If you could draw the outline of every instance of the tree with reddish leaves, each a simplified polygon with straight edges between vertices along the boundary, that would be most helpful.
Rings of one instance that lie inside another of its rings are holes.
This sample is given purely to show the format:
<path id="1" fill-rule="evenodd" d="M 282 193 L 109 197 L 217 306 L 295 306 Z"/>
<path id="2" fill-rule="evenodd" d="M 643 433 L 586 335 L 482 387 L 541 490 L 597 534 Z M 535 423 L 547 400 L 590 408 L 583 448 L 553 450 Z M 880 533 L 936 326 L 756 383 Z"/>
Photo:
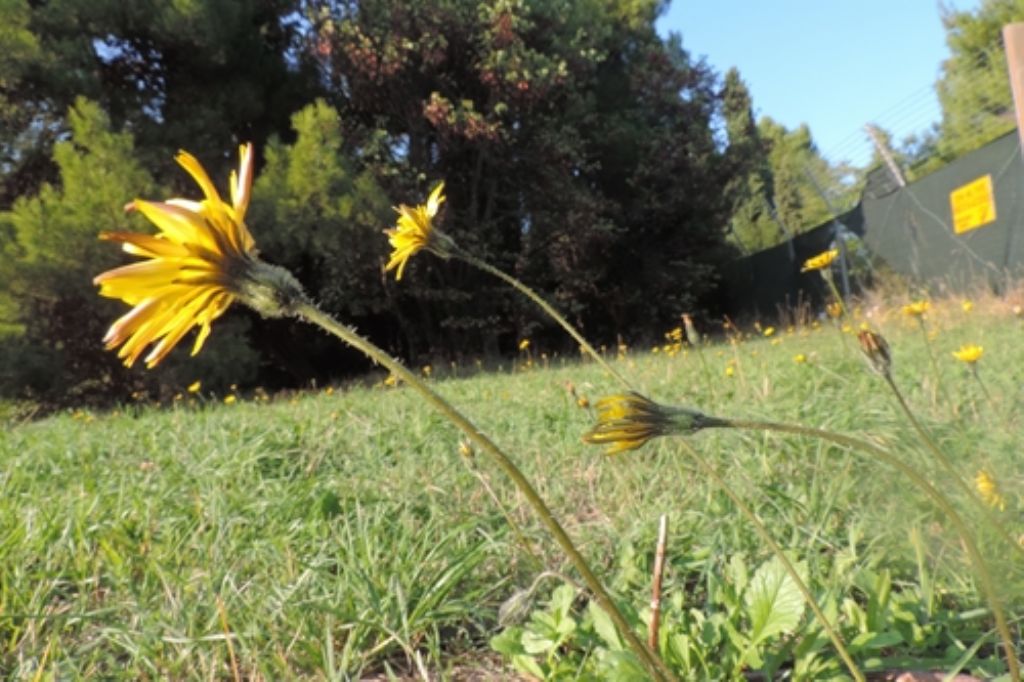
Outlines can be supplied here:
<path id="1" fill-rule="evenodd" d="M 690 58 L 677 39 L 662 40 L 653 25 L 664 3 L 589 0 L 538 3 L 512 0 L 488 4 L 455 0 L 402 3 L 374 0 L 358 2 L 306 2 L 303 9 L 310 23 L 311 52 L 319 58 L 322 76 L 347 132 L 398 201 L 420 202 L 434 181 L 446 179 L 449 198 L 443 224 L 462 246 L 535 286 L 599 342 L 653 333 L 705 299 L 713 290 L 715 265 L 727 252 L 721 239 L 728 208 L 722 194 L 729 168 L 715 130 L 722 105 L 711 70 Z M 408 281 L 389 285 L 406 322 L 397 341 L 413 354 L 453 349 L 466 352 L 507 349 L 522 335 L 561 336 L 496 282 L 456 263 L 420 258 L 412 264 Z"/>

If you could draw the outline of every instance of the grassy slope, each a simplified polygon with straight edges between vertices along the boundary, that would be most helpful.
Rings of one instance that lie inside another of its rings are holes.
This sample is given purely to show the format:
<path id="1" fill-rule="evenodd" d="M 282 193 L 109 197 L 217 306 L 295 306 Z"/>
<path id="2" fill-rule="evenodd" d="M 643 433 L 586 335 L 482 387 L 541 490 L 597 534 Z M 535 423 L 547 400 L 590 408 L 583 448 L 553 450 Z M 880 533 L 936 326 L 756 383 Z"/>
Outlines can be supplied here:
<path id="1" fill-rule="evenodd" d="M 460 458 L 457 433 L 406 389 L 375 388 L 258 402 L 129 408 L 115 413 L 65 415 L 15 427 L 0 439 L 0 675 L 24 678 L 41 665 L 63 677 L 199 677 L 243 675 L 277 679 L 379 670 L 383 664 L 404 670 L 443 670 L 482 658 L 500 601 L 546 568 L 568 570 L 514 492 L 481 458 Z M 593 418 L 564 391 L 567 380 L 592 399 L 618 388 L 594 367 L 555 360 L 553 366 L 433 382 L 519 462 L 598 567 L 639 605 L 645 601 L 645 561 L 623 560 L 634 552 L 649 556 L 659 514 L 669 512 L 673 528 L 666 592 L 687 590 L 738 553 L 760 560 L 768 553 L 726 500 L 697 475 L 670 439 L 609 460 L 578 440 Z M 811 441 L 752 433 L 708 432 L 691 438 L 758 510 L 781 543 L 809 561 L 818 584 L 850 593 L 859 570 L 884 565 L 909 584 L 936 590 L 950 609 L 965 609 L 980 603 L 953 536 L 910 488 L 880 465 Z M 706 349 L 707 374 L 694 353 L 670 358 L 636 350 L 618 365 L 650 397 L 734 416 L 765 417 L 881 437 L 931 471 L 880 382 L 863 368 L 853 337 L 827 328 L 805 329 Z M 1020 486 L 1019 427 L 1009 426 L 1022 401 L 1024 330 L 1003 306 L 965 313 L 952 304 L 932 317 L 938 384 L 917 326 L 892 313 L 879 321 L 894 349 L 897 380 L 969 480 L 980 465 L 991 468 L 1010 491 Z M 986 347 L 979 369 L 994 400 L 990 403 L 949 353 L 968 341 Z M 479 474 L 501 498 L 539 556 L 530 559 L 477 478 Z M 1019 532 L 1020 502 L 1014 495 L 1005 516 Z M 728 361 L 736 360 L 734 376 L 724 374 Z"/>

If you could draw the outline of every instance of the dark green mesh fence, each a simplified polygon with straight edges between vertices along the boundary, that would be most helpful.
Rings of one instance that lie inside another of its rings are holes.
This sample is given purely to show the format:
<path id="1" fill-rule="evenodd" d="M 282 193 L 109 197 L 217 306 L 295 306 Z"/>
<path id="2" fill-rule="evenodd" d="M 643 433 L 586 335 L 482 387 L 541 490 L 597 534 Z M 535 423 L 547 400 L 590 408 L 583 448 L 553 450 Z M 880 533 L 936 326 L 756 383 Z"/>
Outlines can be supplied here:
<path id="1" fill-rule="evenodd" d="M 723 271 L 722 307 L 732 315 L 769 315 L 807 300 L 817 307 L 826 293 L 818 273 L 799 273 L 804 260 L 837 244 L 837 236 L 847 230 L 860 237 L 869 252 L 895 270 L 930 288 L 955 292 L 984 281 L 997 292 L 1010 279 L 1024 274 L 1024 237 L 1021 226 L 1024 221 L 1024 167 L 1016 131 L 1000 138 L 908 186 L 900 188 L 883 166 L 870 174 L 860 203 L 854 209 L 787 242 L 735 261 Z M 955 232 L 951 194 L 977 180 L 977 185 L 959 194 L 960 219 L 984 223 L 960 233 Z M 853 261 L 848 263 L 852 289 L 869 282 L 870 270 Z M 983 189 L 989 182 L 993 200 L 988 206 Z M 846 243 L 856 248 L 856 238 Z M 841 270 L 834 268 L 838 280 Z M 985 212 L 994 209 L 994 216 Z"/>

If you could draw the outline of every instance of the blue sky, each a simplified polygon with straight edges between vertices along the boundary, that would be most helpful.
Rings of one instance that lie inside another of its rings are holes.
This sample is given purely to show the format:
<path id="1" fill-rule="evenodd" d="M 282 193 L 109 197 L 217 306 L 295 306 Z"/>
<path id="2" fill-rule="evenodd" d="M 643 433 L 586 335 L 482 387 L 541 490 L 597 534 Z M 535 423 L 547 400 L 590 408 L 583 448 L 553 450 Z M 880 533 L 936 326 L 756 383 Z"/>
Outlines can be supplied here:
<path id="1" fill-rule="evenodd" d="M 941 117 L 933 87 L 947 53 L 938 0 L 675 0 L 657 25 L 662 34 L 681 33 L 684 47 L 694 57 L 702 56 L 721 75 L 735 65 L 751 91 L 756 115 L 769 116 L 790 128 L 807 122 L 820 152 L 832 161 L 847 160 L 860 165 L 870 158 L 871 149 L 862 127 L 872 121 L 891 131 L 897 140 L 926 129 Z M 959 10 L 976 10 L 980 0 L 946 0 L 945 4 Z"/>

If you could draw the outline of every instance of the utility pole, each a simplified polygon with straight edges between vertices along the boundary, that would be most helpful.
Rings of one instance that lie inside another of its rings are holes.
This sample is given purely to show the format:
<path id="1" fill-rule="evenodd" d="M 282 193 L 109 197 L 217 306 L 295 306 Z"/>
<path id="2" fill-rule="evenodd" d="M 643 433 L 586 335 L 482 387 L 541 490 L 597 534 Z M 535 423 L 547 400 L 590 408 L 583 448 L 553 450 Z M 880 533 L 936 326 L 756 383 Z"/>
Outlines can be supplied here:
<path id="1" fill-rule="evenodd" d="M 791 262 L 795 262 L 796 257 L 795 248 L 793 241 L 795 237 L 778 216 L 777 212 L 773 204 L 767 197 L 762 194 L 761 199 L 764 206 L 772 219 L 781 229 L 785 237 L 788 248 L 788 254 Z"/>
<path id="2" fill-rule="evenodd" d="M 890 150 L 884 140 L 879 129 L 875 126 L 871 124 L 867 124 L 863 127 L 874 143 L 876 149 L 882 157 L 887 166 L 889 171 L 893 178 L 901 188 L 906 187 L 906 181 L 901 171 L 895 161 Z"/>
<path id="3" fill-rule="evenodd" d="M 1018 22 L 1004 25 L 1002 33 L 1010 83 L 1012 92 L 1019 140 L 1024 151 L 1024 23 Z M 1009 281 L 1010 273 L 1008 266 L 1013 247 L 1014 235 L 1019 228 L 1016 224 L 1008 230 L 1003 267 Z M 1007 286 L 1011 286 L 1008 280 Z"/>

